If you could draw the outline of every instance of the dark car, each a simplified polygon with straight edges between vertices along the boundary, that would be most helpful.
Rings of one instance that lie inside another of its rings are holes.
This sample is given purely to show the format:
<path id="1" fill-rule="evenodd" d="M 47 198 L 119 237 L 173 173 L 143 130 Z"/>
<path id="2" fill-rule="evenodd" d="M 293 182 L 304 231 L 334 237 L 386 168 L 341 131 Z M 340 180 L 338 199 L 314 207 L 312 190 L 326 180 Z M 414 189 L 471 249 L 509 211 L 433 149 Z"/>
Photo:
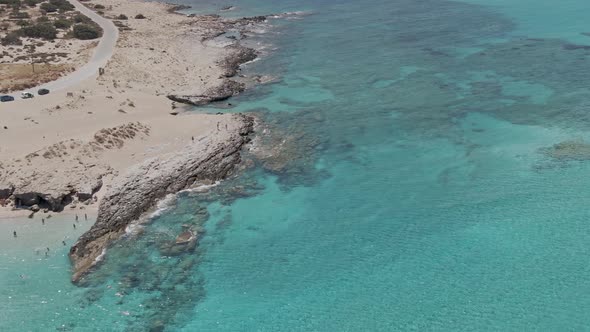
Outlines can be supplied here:
<path id="1" fill-rule="evenodd" d="M 47 89 L 39 89 L 38 91 L 38 95 L 44 95 L 49 94 L 50 91 Z"/>
<path id="2" fill-rule="evenodd" d="M 7 102 L 14 101 L 14 97 L 7 95 L 5 95 L 0 97 L 0 102 Z"/>

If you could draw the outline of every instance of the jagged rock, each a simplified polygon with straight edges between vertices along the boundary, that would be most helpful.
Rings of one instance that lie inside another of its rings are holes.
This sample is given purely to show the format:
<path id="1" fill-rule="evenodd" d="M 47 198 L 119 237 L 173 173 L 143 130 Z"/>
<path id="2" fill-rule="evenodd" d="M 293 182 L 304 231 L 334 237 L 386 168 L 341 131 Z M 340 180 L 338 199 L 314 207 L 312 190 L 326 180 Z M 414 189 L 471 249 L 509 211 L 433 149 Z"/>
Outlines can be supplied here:
<path id="1" fill-rule="evenodd" d="M 243 145 L 249 142 L 249 134 L 253 132 L 254 120 L 251 116 L 235 115 L 241 126 L 230 134 L 228 138 L 216 144 L 190 144 L 176 154 L 152 158 L 132 168 L 124 175 L 118 178 L 101 201 L 96 222 L 89 231 L 82 235 L 70 250 L 69 256 L 75 269 L 71 281 L 77 282 L 97 263 L 97 259 L 111 243 L 125 233 L 125 229 L 130 222 L 137 219 L 157 203 L 161 199 L 167 195 L 199 184 L 203 181 L 216 181 L 227 177 L 241 160 L 240 151 Z"/>
<path id="2" fill-rule="evenodd" d="M 11 196 L 14 191 L 14 187 L 12 184 L 8 184 L 0 183 L 0 199 L 7 199 Z"/>
<path id="3" fill-rule="evenodd" d="M 233 45 L 228 47 L 233 51 L 224 60 L 220 62 L 221 67 L 223 67 L 225 71 L 223 75 L 226 77 L 231 77 L 235 76 L 238 72 L 241 65 L 245 63 L 253 60 L 257 58 L 257 54 L 256 50 L 238 45 Z"/>
<path id="4" fill-rule="evenodd" d="M 84 202 L 90 200 L 96 192 L 98 192 L 101 188 L 103 183 L 101 178 L 99 177 L 93 182 L 83 184 L 81 188 L 77 190 L 76 195 L 76 196 L 80 202 Z"/>
<path id="5" fill-rule="evenodd" d="M 66 205 L 76 200 L 83 202 L 90 201 L 102 185 L 101 177 L 112 173 L 112 168 L 105 163 L 100 162 L 99 154 L 107 150 L 121 149 L 129 140 L 141 138 L 149 135 L 150 128 L 140 123 L 128 123 L 112 128 L 104 128 L 96 132 L 89 142 L 75 139 L 63 140 L 28 154 L 21 159 L 17 158 L 11 160 L 9 167 L 6 167 L 4 172 L 0 172 L 0 199 L 8 200 L 18 208 L 27 208 L 38 204 L 40 208 L 55 211 L 62 211 Z M 40 167 L 30 167 L 26 165 L 43 165 Z"/>
<path id="6" fill-rule="evenodd" d="M 202 106 L 213 102 L 225 100 L 239 93 L 243 92 L 245 88 L 244 84 L 231 80 L 225 80 L 221 85 L 207 90 L 205 93 L 193 95 L 187 94 L 173 94 L 166 96 L 171 100 L 178 102 L 189 104 L 197 106 Z"/>
<path id="7" fill-rule="evenodd" d="M 65 190 L 49 190 L 41 192 L 42 191 L 28 191 L 29 187 L 25 186 L 24 188 L 16 188 L 13 194 L 17 206 L 26 207 L 30 207 L 34 205 L 48 206 L 52 211 L 61 211 L 65 205 L 71 201 L 71 191 Z"/>

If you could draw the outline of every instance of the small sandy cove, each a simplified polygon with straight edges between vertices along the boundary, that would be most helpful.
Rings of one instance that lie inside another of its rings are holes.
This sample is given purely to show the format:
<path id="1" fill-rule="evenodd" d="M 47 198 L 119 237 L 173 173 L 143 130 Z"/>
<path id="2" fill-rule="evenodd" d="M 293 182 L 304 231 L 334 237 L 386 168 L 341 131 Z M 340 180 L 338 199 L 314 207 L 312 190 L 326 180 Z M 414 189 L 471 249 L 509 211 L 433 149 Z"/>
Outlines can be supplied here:
<path id="1" fill-rule="evenodd" d="M 201 43 L 202 38 L 208 31 L 206 25 L 193 24 L 199 17 L 190 17 L 169 12 L 170 6 L 158 3 L 122 0 L 101 0 L 105 17 L 114 17 L 124 13 L 129 19 L 122 21 L 126 28 L 121 28 L 117 45 L 103 75 L 94 77 L 74 87 L 29 99 L 0 103 L 0 184 L 10 182 L 31 187 L 47 187 L 51 190 L 63 186 L 83 186 L 85 182 L 101 177 L 102 187 L 94 197 L 83 204 L 75 200 L 65 208 L 68 212 L 95 211 L 97 202 L 107 189 L 113 178 L 131 166 L 151 157 L 160 156 L 179 150 L 188 144 L 214 144 L 223 140 L 239 124 L 231 115 L 210 115 L 185 113 L 185 106 L 175 105 L 166 98 L 166 94 L 179 91 L 202 92 L 221 83 L 223 70 L 217 63 L 229 52 L 225 48 Z M 31 212 L 16 211 L 8 204 L 0 209 L 0 218 L 20 216 Z M 137 14 L 145 15 L 145 19 L 134 19 Z"/>

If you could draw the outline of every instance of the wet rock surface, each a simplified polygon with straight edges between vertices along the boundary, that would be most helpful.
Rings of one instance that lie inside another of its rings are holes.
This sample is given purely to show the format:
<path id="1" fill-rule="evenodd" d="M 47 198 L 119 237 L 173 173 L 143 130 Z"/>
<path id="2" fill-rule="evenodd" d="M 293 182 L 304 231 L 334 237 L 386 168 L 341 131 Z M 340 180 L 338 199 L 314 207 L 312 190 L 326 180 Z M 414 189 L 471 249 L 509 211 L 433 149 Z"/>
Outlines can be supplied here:
<path id="1" fill-rule="evenodd" d="M 257 54 L 256 50 L 238 45 L 233 45 L 228 48 L 231 49 L 231 54 L 223 60 L 220 64 L 225 70 L 224 77 L 231 77 L 236 76 L 238 72 L 241 65 L 257 58 Z"/>
<path id="2" fill-rule="evenodd" d="M 245 87 L 243 83 L 239 83 L 232 80 L 225 80 L 221 85 L 208 89 L 205 93 L 192 95 L 188 94 L 172 94 L 167 96 L 170 100 L 182 103 L 198 106 L 203 106 L 213 102 L 225 100 L 244 91 Z"/>
<path id="3" fill-rule="evenodd" d="M 158 201 L 166 196 L 197 185 L 226 178 L 234 169 L 241 159 L 240 149 L 250 140 L 249 136 L 253 131 L 254 121 L 252 117 L 243 115 L 235 115 L 241 126 L 229 134 L 228 138 L 216 144 L 192 144 L 176 154 L 151 159 L 134 167 L 125 175 L 119 177 L 113 184 L 111 189 L 101 201 L 97 221 L 90 230 L 81 236 L 71 249 L 69 255 L 74 268 L 72 281 L 77 282 L 96 264 L 98 259 L 106 248 L 115 240 L 123 235 L 127 226 L 155 205 Z"/>

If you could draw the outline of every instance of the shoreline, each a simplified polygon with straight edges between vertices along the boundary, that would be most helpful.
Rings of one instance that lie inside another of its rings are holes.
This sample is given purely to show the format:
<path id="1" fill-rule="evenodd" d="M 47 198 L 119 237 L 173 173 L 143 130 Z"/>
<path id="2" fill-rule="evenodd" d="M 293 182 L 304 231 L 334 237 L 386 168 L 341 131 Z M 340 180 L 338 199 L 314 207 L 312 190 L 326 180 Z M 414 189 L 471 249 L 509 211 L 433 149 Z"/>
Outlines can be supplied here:
<path id="1" fill-rule="evenodd" d="M 185 15 L 175 12 L 176 5 L 139 1 L 106 0 L 100 3 L 109 9 L 100 14 L 107 18 L 143 16 L 142 19 L 112 20 L 120 31 L 112 56 L 102 72 L 70 88 L 33 99 L 0 104 L 0 139 L 9 143 L 0 148 L 0 218 L 39 218 L 50 213 L 59 213 L 65 216 L 93 211 L 97 220 L 90 230 L 82 235 L 71 249 L 69 255 L 74 269 L 72 281 L 77 283 L 100 261 L 109 245 L 124 235 L 126 226 L 149 211 L 164 197 L 195 186 L 209 185 L 230 175 L 241 161 L 241 150 L 251 139 L 254 129 L 255 117 L 238 114 L 194 114 L 184 104 L 201 106 L 225 100 L 260 82 L 260 76 L 248 77 L 240 73 L 240 66 L 257 58 L 258 51 L 241 45 L 241 40 L 259 24 L 266 22 L 267 16 L 226 20 L 217 15 Z M 192 237 L 186 243 L 195 244 L 194 233 Z M 93 6 L 91 2 L 84 2 L 85 7 Z M 231 30 L 232 38 L 223 35 Z M 16 205 L 25 209 L 12 210 Z"/>
<path id="2" fill-rule="evenodd" d="M 59 212 L 78 203 L 95 206 L 112 179 L 129 167 L 153 156 L 177 150 L 183 146 L 178 141 L 200 139 L 211 135 L 211 126 L 227 126 L 231 117 L 221 114 L 215 115 L 191 114 L 176 102 L 198 105 L 204 105 L 225 100 L 245 90 L 247 78 L 240 74 L 239 80 L 231 79 L 238 75 L 240 65 L 257 57 L 255 50 L 241 46 L 239 41 L 233 41 L 228 45 L 207 45 L 202 41 L 209 40 L 211 31 L 222 32 L 235 28 L 243 32 L 262 19 L 258 17 L 232 20 L 210 15 L 200 16 L 171 13 L 175 5 L 138 1 L 107 0 L 110 10 L 104 13 L 104 17 L 112 17 L 119 12 L 132 13 L 141 11 L 145 18 L 126 22 L 128 29 L 121 29 L 113 55 L 104 69 L 104 74 L 87 80 L 71 91 L 58 92 L 31 100 L 23 100 L 0 104 L 0 112 L 6 108 L 6 113 L 0 115 L 0 140 L 11 143 L 0 148 L 0 205 L 9 205 L 0 213 L 11 215 L 8 211 L 15 206 Z M 153 140 L 154 130 L 169 128 L 182 133 L 182 137 L 172 137 L 161 131 L 157 140 Z M 79 127 L 64 131 L 61 125 L 65 121 Z M 209 126 L 190 126 L 187 122 L 202 122 L 206 118 Z M 153 150 L 142 158 L 137 156 L 141 148 Z M 24 136 L 38 144 L 19 144 Z M 110 106 L 115 114 L 105 115 L 103 109 Z M 33 126 L 23 124 L 22 119 L 32 122 Z M 154 48 L 160 44 L 160 52 Z M 91 120 L 97 125 L 88 125 Z M 40 184 L 41 179 L 49 184 Z M 106 150 L 120 150 L 114 153 Z M 30 152 L 22 156 L 22 151 Z M 170 26 L 178 27 L 171 31 Z"/>

